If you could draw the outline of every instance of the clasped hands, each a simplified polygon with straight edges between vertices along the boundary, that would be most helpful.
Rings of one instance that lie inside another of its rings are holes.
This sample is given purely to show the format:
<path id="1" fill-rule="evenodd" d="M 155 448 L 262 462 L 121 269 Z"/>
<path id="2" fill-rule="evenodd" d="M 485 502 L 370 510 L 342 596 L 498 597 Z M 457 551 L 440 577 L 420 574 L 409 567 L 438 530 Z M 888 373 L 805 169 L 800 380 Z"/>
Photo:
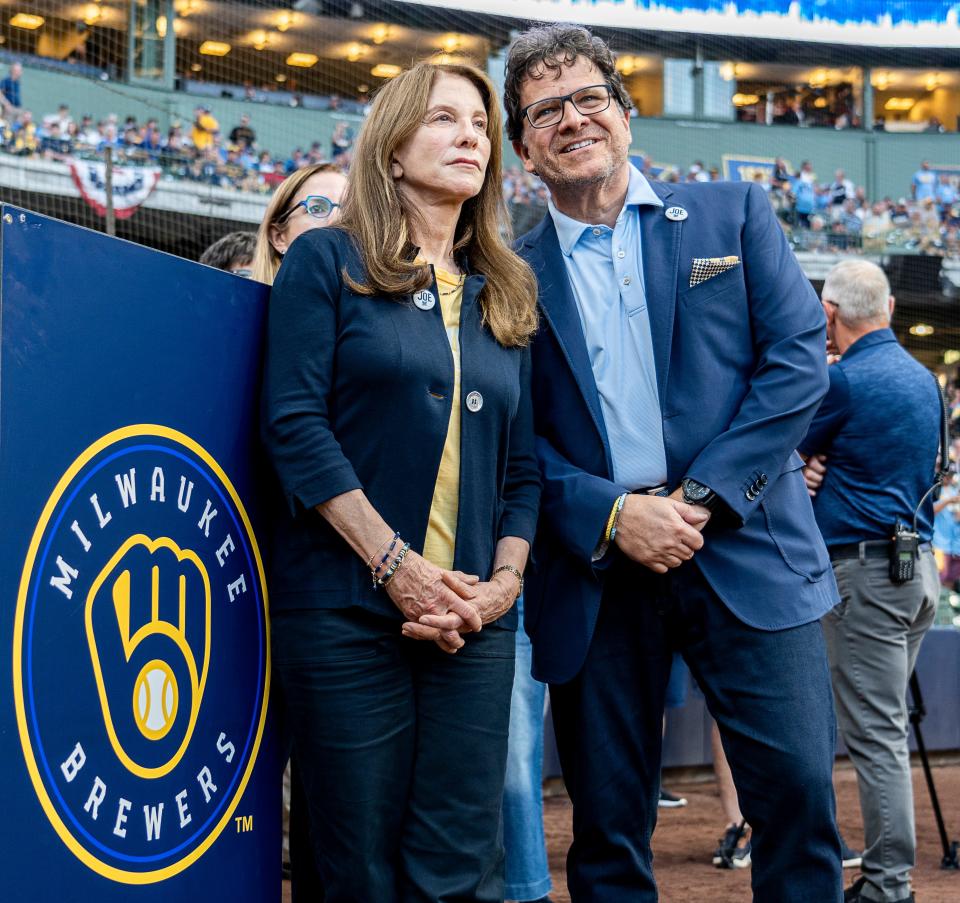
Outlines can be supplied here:
<path id="1" fill-rule="evenodd" d="M 511 608 L 517 595 L 517 580 L 511 573 L 501 573 L 482 583 L 478 576 L 442 569 L 411 550 L 407 555 L 402 566 L 386 586 L 387 593 L 406 618 L 401 630 L 406 637 L 434 642 L 445 652 L 454 653 L 464 645 L 463 634 L 480 631 L 483 625 L 494 621 Z"/>
<path id="2" fill-rule="evenodd" d="M 681 490 L 677 489 L 668 497 L 633 494 L 627 496 L 620 515 L 614 542 L 627 557 L 661 575 L 690 559 L 704 544 L 702 533 L 712 513 L 703 506 L 689 504 L 683 501 Z"/>

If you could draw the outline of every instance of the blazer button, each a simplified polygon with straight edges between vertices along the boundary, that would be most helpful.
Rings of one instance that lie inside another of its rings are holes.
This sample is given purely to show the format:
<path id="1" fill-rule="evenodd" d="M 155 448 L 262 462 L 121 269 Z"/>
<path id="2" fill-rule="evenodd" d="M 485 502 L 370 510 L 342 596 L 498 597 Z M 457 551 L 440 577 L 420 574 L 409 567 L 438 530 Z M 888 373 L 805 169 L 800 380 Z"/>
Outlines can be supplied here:
<path id="1" fill-rule="evenodd" d="M 761 486 L 765 486 L 768 482 L 768 478 L 765 474 L 761 474 L 760 478 L 760 482 Z"/>
<path id="2" fill-rule="evenodd" d="M 475 413 L 480 411 L 483 406 L 483 398 L 480 392 L 476 391 L 472 391 L 466 396 L 465 403 L 468 411 Z"/>
<path id="3" fill-rule="evenodd" d="M 752 502 L 756 499 L 756 494 L 752 487 L 745 492 L 745 496 L 748 500 Z"/>
<path id="4" fill-rule="evenodd" d="M 435 306 L 436 298 L 430 290 L 424 289 L 417 292 L 413 295 L 414 304 L 420 309 L 426 311 L 431 309 Z"/>

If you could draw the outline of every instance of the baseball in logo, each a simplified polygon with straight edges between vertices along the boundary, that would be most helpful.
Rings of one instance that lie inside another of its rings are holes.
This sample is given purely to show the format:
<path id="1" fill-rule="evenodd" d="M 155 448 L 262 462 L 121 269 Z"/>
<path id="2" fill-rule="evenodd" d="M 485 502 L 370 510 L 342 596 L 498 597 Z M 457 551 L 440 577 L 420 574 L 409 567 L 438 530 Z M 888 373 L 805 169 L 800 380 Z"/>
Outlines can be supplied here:
<path id="1" fill-rule="evenodd" d="M 250 524 L 237 493 L 216 461 L 191 438 L 162 426 L 142 425 L 117 430 L 87 448 L 65 473 L 44 508 L 29 549 L 20 585 L 14 636 L 14 694 L 23 753 L 38 799 L 59 837 L 92 870 L 115 881 L 140 884 L 163 880 L 184 870 L 208 850 L 237 809 L 257 758 L 266 714 L 269 674 L 266 601 L 262 564 Z"/>

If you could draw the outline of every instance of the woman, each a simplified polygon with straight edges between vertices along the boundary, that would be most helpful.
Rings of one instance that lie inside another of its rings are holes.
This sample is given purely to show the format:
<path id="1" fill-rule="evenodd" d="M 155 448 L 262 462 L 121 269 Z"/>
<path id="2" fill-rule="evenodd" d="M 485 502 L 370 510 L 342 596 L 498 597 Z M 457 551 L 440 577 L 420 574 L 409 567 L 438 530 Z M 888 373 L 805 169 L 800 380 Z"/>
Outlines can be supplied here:
<path id="1" fill-rule="evenodd" d="M 309 801 L 313 844 L 327 902 L 502 901 L 503 885 L 499 826 L 514 659 L 517 597 L 537 515 L 539 482 L 533 446 L 527 342 L 536 325 L 534 278 L 502 239 L 501 120 L 493 88 L 485 75 L 472 67 L 419 64 L 382 88 L 362 129 L 339 227 L 309 231 L 289 246 L 270 301 L 264 396 L 264 438 L 280 483 L 274 514 L 271 596 L 274 665 L 293 724 L 294 754 Z"/>
<path id="2" fill-rule="evenodd" d="M 302 168 L 291 174 L 278 186 L 269 203 L 257 234 L 257 244 L 254 256 L 253 279 L 272 285 L 285 252 L 298 236 L 311 229 L 333 225 L 339 220 L 340 204 L 347 181 L 341 169 L 333 164 L 322 163 Z"/>

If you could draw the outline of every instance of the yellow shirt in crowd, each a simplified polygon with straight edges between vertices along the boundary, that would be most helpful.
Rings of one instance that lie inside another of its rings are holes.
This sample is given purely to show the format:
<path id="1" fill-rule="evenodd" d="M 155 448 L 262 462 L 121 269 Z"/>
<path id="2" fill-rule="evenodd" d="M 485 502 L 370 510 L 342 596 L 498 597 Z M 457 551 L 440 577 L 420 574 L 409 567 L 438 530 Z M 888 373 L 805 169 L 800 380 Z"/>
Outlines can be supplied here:
<path id="1" fill-rule="evenodd" d="M 454 383 L 450 418 L 430 511 L 423 553 L 425 558 L 440 567 L 449 569 L 453 567 L 459 502 L 461 414 L 460 409 L 461 376 L 459 333 L 463 278 L 435 267 L 435 272 L 443 318 L 454 362 Z"/>

